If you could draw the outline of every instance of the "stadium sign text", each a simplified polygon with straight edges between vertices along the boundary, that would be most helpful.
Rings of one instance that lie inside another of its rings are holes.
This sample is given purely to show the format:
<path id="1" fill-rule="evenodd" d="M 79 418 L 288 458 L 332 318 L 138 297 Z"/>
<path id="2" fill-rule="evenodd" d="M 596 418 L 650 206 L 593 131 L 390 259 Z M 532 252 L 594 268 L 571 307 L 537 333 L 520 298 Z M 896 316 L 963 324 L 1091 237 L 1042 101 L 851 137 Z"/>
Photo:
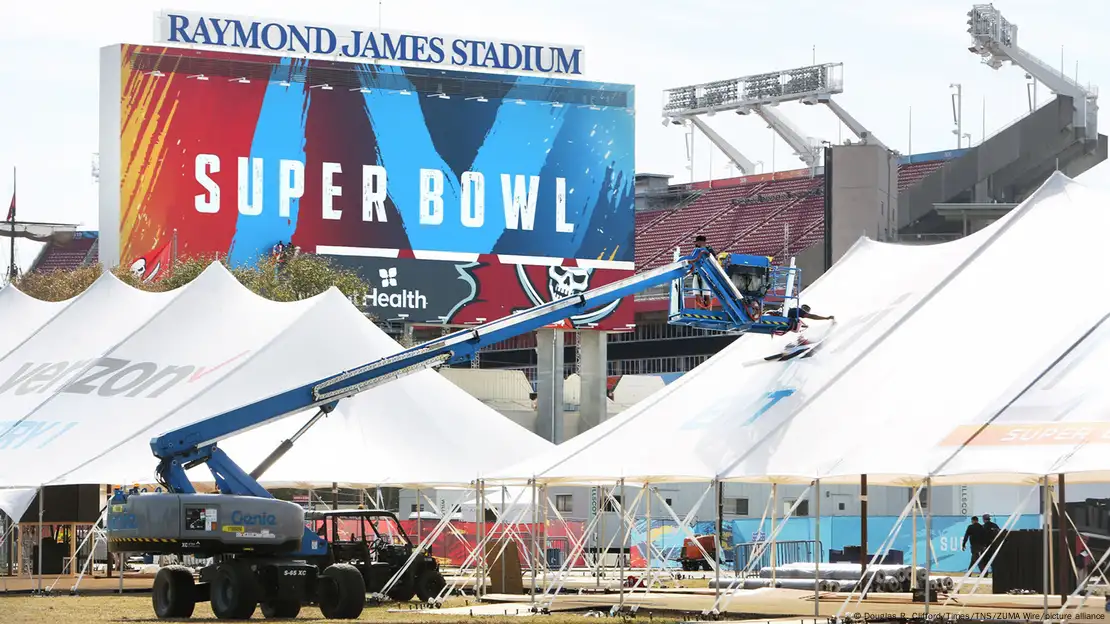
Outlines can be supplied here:
<path id="1" fill-rule="evenodd" d="M 450 195 L 457 195 L 458 206 L 445 206 L 445 194 L 449 185 L 442 170 L 420 168 L 419 173 L 419 225 L 424 226 L 441 226 L 444 222 L 446 209 L 458 210 L 458 220 L 464 228 L 483 228 L 486 220 L 486 177 L 482 172 L 464 171 L 459 180 L 450 179 Z M 536 208 L 540 190 L 540 176 L 502 173 L 499 177 L 505 229 L 531 231 L 535 230 Z M 257 216 L 263 214 L 266 164 L 263 158 L 239 157 L 237 165 L 237 208 L 242 216 Z M 361 165 L 361 220 L 386 222 L 387 169 L 377 165 Z M 214 214 L 221 210 L 221 188 L 210 175 L 221 172 L 221 158 L 214 154 L 198 154 L 195 159 L 195 179 L 205 192 L 195 195 L 194 206 L 197 213 Z M 278 182 L 278 216 L 290 218 L 292 201 L 301 199 L 305 190 L 305 163 L 299 160 L 280 159 L 275 172 Z M 341 163 L 323 162 L 319 172 L 322 220 L 340 220 L 343 212 L 334 207 L 334 198 L 344 196 L 344 188 L 336 184 L 335 175 L 345 173 Z M 556 177 L 555 184 L 555 233 L 574 233 L 574 224 L 566 221 L 566 178 Z"/>
<path id="2" fill-rule="evenodd" d="M 222 48 L 275 52 L 297 56 L 310 56 L 382 62 L 402 62 L 471 69 L 491 69 L 525 73 L 582 75 L 584 49 L 579 46 L 540 44 L 392 31 L 386 31 L 263 18 L 257 18 L 184 11 L 164 11 L 156 16 L 156 38 L 159 43 L 182 44 Z"/>

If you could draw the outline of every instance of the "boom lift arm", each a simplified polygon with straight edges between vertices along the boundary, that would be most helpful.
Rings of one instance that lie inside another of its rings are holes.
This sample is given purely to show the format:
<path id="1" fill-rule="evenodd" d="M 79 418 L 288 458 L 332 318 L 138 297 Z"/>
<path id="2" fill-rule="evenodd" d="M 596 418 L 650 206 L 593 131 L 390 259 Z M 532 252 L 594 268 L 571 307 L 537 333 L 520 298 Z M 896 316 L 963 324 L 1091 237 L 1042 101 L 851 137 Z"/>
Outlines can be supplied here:
<path id="1" fill-rule="evenodd" d="M 187 477 L 186 469 L 207 462 L 221 493 L 265 497 L 272 496 L 256 481 L 262 471 L 292 446 L 292 441 L 325 414 L 333 410 L 338 401 L 420 370 L 470 360 L 480 349 L 516 335 L 539 329 L 565 318 L 615 301 L 652 287 L 682 280 L 694 273 L 719 302 L 721 310 L 672 311 L 669 322 L 728 331 L 777 334 L 789 325 L 786 318 L 752 315 L 753 301 L 761 296 L 741 292 L 719 261 L 704 249 L 696 248 L 692 253 L 673 262 L 579 294 L 555 300 L 467 330 L 459 331 L 339 374 L 316 381 L 178 429 L 152 439 L 150 448 L 160 461 L 157 471 L 159 482 L 171 492 L 190 494 L 197 491 Z M 320 410 L 311 421 L 249 475 L 215 445 L 221 440 L 315 406 Z M 721 254 L 730 266 L 763 267 L 769 277 L 776 272 L 797 272 L 795 268 L 771 268 L 769 257 Z"/>

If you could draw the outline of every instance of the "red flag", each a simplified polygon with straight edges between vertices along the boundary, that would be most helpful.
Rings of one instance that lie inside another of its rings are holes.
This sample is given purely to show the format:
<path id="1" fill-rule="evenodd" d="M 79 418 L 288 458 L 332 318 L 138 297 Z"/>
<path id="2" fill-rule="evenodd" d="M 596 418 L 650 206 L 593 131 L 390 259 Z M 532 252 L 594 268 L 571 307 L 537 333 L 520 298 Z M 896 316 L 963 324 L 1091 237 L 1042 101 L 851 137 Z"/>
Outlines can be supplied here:
<path id="1" fill-rule="evenodd" d="M 163 278 L 169 272 L 172 262 L 172 241 L 168 241 L 159 247 L 134 261 L 131 267 L 131 271 L 144 282 L 151 282 Z"/>
<path id="2" fill-rule="evenodd" d="M 16 210 L 16 194 L 13 189 L 13 194 L 7 216 L 6 221 L 11 222 L 15 222 Z"/>

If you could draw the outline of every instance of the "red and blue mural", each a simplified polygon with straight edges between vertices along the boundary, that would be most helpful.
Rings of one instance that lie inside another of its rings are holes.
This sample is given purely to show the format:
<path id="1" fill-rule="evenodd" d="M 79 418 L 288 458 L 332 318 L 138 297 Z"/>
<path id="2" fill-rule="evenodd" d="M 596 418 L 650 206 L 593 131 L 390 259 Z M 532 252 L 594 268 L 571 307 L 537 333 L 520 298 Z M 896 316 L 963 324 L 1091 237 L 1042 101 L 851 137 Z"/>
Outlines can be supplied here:
<path id="1" fill-rule="evenodd" d="M 178 257 L 225 256 L 234 264 L 251 262 L 278 243 L 291 243 L 304 252 L 332 256 L 358 272 L 378 290 L 368 305 L 383 316 L 403 313 L 412 321 L 467 323 L 483 317 L 491 319 L 582 288 L 602 285 L 631 274 L 634 255 L 634 92 L 632 86 L 572 80 L 314 60 L 160 47 L 120 46 L 120 263 L 127 265 L 165 246 L 176 232 Z M 577 326 L 619 330 L 632 321 L 631 300 L 577 322 Z"/>

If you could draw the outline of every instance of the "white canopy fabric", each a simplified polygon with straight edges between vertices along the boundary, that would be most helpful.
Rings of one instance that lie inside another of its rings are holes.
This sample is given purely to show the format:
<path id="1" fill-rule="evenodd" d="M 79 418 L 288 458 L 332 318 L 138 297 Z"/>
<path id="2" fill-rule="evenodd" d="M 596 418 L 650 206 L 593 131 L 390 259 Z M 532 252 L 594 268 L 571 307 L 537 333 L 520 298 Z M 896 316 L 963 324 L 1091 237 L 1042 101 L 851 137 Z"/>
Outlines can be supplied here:
<path id="1" fill-rule="evenodd" d="M 814 282 L 801 296 L 816 314 L 836 316 L 836 322 L 810 321 L 805 335 L 814 342 L 828 335 L 817 357 L 781 363 L 764 363 L 762 358 L 779 352 L 798 335 L 778 337 L 745 336 L 663 389 L 601 425 L 560 445 L 553 452 L 498 472 L 497 477 L 512 481 L 533 476 L 548 481 L 583 482 L 611 482 L 617 479 L 660 481 L 697 481 L 714 479 L 723 469 L 732 453 L 751 448 L 768 433 L 762 426 L 736 432 L 733 425 L 743 427 L 773 391 L 785 382 L 813 389 L 829 381 L 848 360 L 895 321 L 984 241 L 989 233 L 984 231 L 954 242 L 932 246 L 906 246 L 881 243 L 861 238 L 830 271 Z M 792 403 L 790 396 L 777 400 Z"/>
<path id="2" fill-rule="evenodd" d="M 1053 366 L 1032 378 L 1021 379 L 1015 385 L 1024 386 L 1016 398 L 1001 405 L 991 405 L 976 418 L 966 420 L 936 432 L 929 441 L 937 457 L 951 456 L 941 473 L 953 480 L 971 475 L 977 482 L 1036 482 L 1040 476 L 1066 473 L 1069 482 L 1110 482 L 1110 459 L 1106 456 L 1110 438 L 1110 387 L 1105 383 L 1110 369 L 1110 316 L 1104 316 L 1083 338 L 1072 344 L 1065 340 L 1058 345 L 1061 355 Z"/>
<path id="3" fill-rule="evenodd" d="M 28 507 L 34 501 L 38 488 L 0 488 L 0 512 L 17 521 L 22 518 Z"/>
<path id="4" fill-rule="evenodd" d="M 662 481 L 727 480 L 805 482 L 815 479 L 855 481 L 863 473 L 874 483 L 920 481 L 942 465 L 927 442 L 977 418 L 988 406 L 1014 397 L 1014 381 L 1042 371 L 1058 355 L 1061 342 L 1073 340 L 1110 308 L 1110 288 L 1060 309 L 1054 298 L 1066 282 L 1062 261 L 1080 267 L 1098 267 L 1101 248 L 1096 240 L 1110 214 L 1106 200 L 1057 173 L 1032 198 L 993 225 L 965 239 L 933 246 L 892 245 L 862 240 L 802 296 L 817 314 L 836 316 L 836 323 L 810 322 L 807 338 L 822 342 L 812 358 L 762 364 L 761 358 L 779 352 L 795 335 L 773 339 L 747 335 L 671 385 L 603 425 L 564 444 L 551 453 L 496 473 L 504 482 L 532 476 L 550 482 L 612 482 L 616 479 Z M 1028 465 L 1018 462 L 1004 469 L 1015 473 Z M 1076 239 L 1085 230 L 1092 240 Z"/>
<path id="5" fill-rule="evenodd" d="M 0 288 L 0 359 L 50 321 L 73 300 L 58 302 L 45 302 L 26 295 L 13 286 Z"/>
<path id="6" fill-rule="evenodd" d="M 826 478 L 868 475 L 869 482 L 912 483 L 931 475 L 959 482 L 982 479 L 982 473 L 1017 475 L 1041 476 L 1052 462 L 1031 461 L 1025 454 L 984 452 L 987 447 L 978 445 L 961 460 L 951 436 L 973 435 L 966 427 L 985 424 L 1110 310 L 1110 276 L 1093 268 L 1105 265 L 1105 251 L 1098 241 L 1110 227 L 1110 202 L 1107 197 L 1057 173 L 1017 210 L 1018 217 L 995 229 L 997 236 L 960 271 L 949 276 L 933 297 L 835 384 L 796 413 L 794 426 L 781 438 L 767 468 L 771 474 L 815 474 Z M 849 415 L 855 427 L 835 427 L 814 435 L 817 424 Z M 788 451 L 797 447 L 813 449 L 800 455 Z"/>
<path id="7" fill-rule="evenodd" d="M 189 285 L 166 294 L 136 291 L 106 274 L 0 362 L 0 486 L 78 483 L 151 483 L 156 463 L 148 443 L 152 437 L 377 359 L 401 349 L 334 289 L 311 299 L 290 303 L 274 303 L 249 292 L 220 264 L 214 264 Z M 548 443 L 520 427 L 505 427 L 504 419 L 436 374 L 428 371 L 375 389 L 356 400 L 342 402 L 343 413 L 332 415 L 323 432 L 304 438 L 308 453 L 297 447 L 272 469 L 299 484 L 344 482 L 373 484 L 380 477 L 406 482 L 434 477 L 467 484 L 500 455 L 507 462 L 516 461 Z M 256 429 L 246 443 L 228 439 L 227 449 L 245 452 L 242 467 L 250 471 L 253 459 L 267 454 L 282 438 L 266 439 L 265 431 L 281 434 L 283 422 Z M 464 451 L 430 469 L 430 457 L 457 440 L 471 445 Z M 466 412 L 470 432 L 453 431 L 452 413 Z M 369 458 L 389 461 L 389 472 Z M 467 465 L 465 458 L 481 458 Z"/>

